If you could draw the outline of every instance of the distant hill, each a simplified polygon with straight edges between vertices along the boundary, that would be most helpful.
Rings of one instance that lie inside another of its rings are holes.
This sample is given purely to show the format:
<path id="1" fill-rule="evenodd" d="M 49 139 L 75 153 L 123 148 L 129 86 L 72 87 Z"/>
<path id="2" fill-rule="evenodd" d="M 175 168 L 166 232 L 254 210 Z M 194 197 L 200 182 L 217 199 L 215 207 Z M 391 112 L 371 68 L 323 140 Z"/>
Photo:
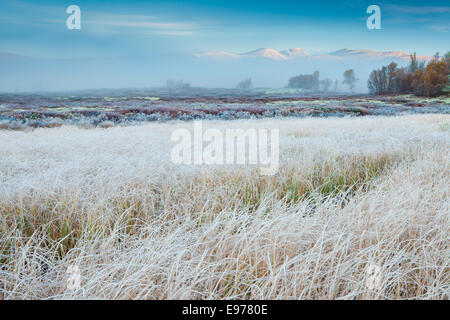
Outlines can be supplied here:
<path id="1" fill-rule="evenodd" d="M 285 60 L 307 58 L 325 60 L 332 60 L 348 58 L 352 59 L 356 58 L 365 59 L 383 59 L 406 60 L 410 60 L 410 54 L 402 51 L 386 51 L 388 52 L 370 50 L 354 49 L 346 48 L 325 54 L 317 55 L 311 55 L 305 50 L 301 48 L 293 48 L 281 51 L 269 48 L 261 48 L 245 53 L 237 54 L 224 51 L 207 51 L 202 53 L 196 54 L 197 57 L 202 58 L 265 58 L 273 60 Z M 432 57 L 418 55 L 419 60 L 431 60 Z"/>

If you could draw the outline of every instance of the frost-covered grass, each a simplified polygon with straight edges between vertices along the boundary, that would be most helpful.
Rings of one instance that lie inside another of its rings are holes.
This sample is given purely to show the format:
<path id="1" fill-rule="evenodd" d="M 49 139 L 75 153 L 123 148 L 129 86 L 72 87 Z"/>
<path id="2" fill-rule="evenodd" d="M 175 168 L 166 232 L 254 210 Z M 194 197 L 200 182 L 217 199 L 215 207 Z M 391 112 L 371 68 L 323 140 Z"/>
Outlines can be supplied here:
<path id="1" fill-rule="evenodd" d="M 29 131 L 0 130 L 0 299 L 69 298 L 148 299 L 404 299 L 408 298 L 449 299 L 450 268 L 449 229 L 449 131 L 441 129 L 450 119 L 447 115 L 416 115 L 412 116 L 370 118 L 209 121 L 204 126 L 218 128 L 277 128 L 281 129 L 280 150 L 280 172 L 272 177 L 260 177 L 258 168 L 250 166 L 197 167 L 173 165 L 170 160 L 170 133 L 180 127 L 192 128 L 191 122 L 151 123 L 140 126 L 85 129 L 67 126 Z M 66 285 L 69 265 L 78 265 L 81 272 L 81 289 L 71 292 Z M 382 272 L 380 287 L 371 291 L 365 284 L 367 279 L 366 268 L 371 265 L 379 266 Z"/>
<path id="2" fill-rule="evenodd" d="M 333 93 L 308 93 L 293 89 L 257 89 L 249 91 L 240 91 L 220 89 L 202 89 L 177 92 L 164 90 L 154 91 L 154 95 L 143 95 L 143 92 L 116 92 L 114 96 L 100 94 L 75 96 L 33 95 L 0 95 L 0 130 L 33 130 L 37 128 L 52 128 L 64 125 L 77 126 L 84 129 L 88 128 L 137 125 L 147 122 L 156 122 L 204 120 L 238 120 L 294 117 L 298 118 L 311 117 L 345 117 L 373 115 L 383 116 L 414 114 L 450 114 L 449 96 L 427 98 L 410 95 L 388 95 L 384 96 L 348 95 Z"/>

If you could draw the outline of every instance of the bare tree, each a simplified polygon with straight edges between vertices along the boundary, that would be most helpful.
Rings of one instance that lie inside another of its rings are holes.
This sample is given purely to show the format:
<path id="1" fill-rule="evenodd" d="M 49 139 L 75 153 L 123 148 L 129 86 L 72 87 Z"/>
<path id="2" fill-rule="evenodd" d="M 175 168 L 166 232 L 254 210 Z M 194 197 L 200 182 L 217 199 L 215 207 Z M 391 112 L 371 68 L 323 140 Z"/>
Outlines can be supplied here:
<path id="1" fill-rule="evenodd" d="M 324 92 L 328 92 L 328 91 L 332 84 L 333 83 L 331 79 L 327 78 L 321 81 L 320 82 L 320 83 L 322 87 L 322 89 Z"/>
<path id="2" fill-rule="evenodd" d="M 347 84 L 349 87 L 352 93 L 355 86 L 356 81 L 358 81 L 358 80 L 355 75 L 355 73 L 353 69 L 349 69 L 344 72 L 343 77 L 344 77 L 343 84 Z"/>
<path id="3" fill-rule="evenodd" d="M 415 51 L 414 53 L 410 55 L 410 64 L 408 68 L 408 71 L 413 73 L 414 72 L 419 68 L 419 65 Z"/>
<path id="4" fill-rule="evenodd" d="M 172 80 L 167 80 L 166 85 L 166 87 L 170 90 L 190 89 L 190 84 L 181 80 L 174 81 Z"/>
<path id="5" fill-rule="evenodd" d="M 334 92 L 338 92 L 339 90 L 338 86 L 339 82 L 337 79 L 336 79 L 334 83 Z"/>
<path id="6" fill-rule="evenodd" d="M 250 77 L 239 82 L 236 88 L 239 90 L 244 90 L 242 91 L 250 90 L 252 87 L 252 80 Z"/>

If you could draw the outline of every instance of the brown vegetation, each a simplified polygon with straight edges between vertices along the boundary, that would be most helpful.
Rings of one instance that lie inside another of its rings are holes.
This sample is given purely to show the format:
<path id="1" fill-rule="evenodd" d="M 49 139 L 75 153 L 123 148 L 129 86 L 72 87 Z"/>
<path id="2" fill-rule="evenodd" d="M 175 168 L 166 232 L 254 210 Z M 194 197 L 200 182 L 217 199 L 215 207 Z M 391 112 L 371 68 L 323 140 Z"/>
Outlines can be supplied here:
<path id="1" fill-rule="evenodd" d="M 406 68 L 398 68 L 397 64 L 393 62 L 387 66 L 383 66 L 381 69 L 372 71 L 368 81 L 368 87 L 370 92 L 374 94 L 386 94 L 413 93 L 422 96 L 437 96 L 442 94 L 448 83 L 450 66 L 448 58 L 437 58 L 431 61 L 425 67 L 425 63 L 418 63 L 415 54 L 411 56 L 411 64 Z"/>

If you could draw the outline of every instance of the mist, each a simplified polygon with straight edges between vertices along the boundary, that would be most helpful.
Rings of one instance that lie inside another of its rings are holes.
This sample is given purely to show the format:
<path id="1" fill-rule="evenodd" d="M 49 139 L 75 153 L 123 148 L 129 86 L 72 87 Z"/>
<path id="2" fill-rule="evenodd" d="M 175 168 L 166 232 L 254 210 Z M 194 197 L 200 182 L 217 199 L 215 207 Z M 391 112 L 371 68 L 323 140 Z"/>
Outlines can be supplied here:
<path id="1" fill-rule="evenodd" d="M 0 55 L 0 91 L 17 93 L 28 92 L 47 92 L 97 89 L 144 88 L 165 86 L 167 80 L 182 80 L 196 87 L 215 88 L 234 88 L 241 79 L 251 78 L 254 87 L 280 88 L 287 86 L 289 78 L 301 74 L 310 74 L 317 70 L 320 74 L 320 79 L 330 78 L 333 82 L 338 79 L 339 85 L 337 89 L 341 92 L 348 92 L 349 88 L 342 83 L 344 70 L 354 69 L 358 80 L 354 89 L 354 93 L 367 93 L 367 80 L 371 71 L 393 61 L 392 59 L 354 58 L 339 58 L 327 56 L 321 57 L 307 57 L 281 61 L 258 57 L 235 59 L 219 59 L 202 57 L 186 54 L 170 54 L 145 57 L 139 56 L 126 56 L 114 58 L 94 59 L 38 59 L 4 53 Z M 396 59 L 400 66 L 406 65 L 408 61 L 404 59 Z"/>

